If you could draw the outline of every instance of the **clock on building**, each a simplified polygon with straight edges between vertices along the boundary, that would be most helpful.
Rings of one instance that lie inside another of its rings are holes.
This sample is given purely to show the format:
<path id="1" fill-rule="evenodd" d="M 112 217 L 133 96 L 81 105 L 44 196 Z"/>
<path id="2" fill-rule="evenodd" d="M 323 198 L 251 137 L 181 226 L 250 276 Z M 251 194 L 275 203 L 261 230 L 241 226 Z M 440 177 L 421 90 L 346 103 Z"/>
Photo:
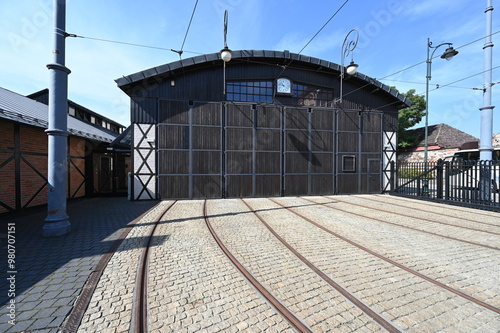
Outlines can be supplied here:
<path id="1" fill-rule="evenodd" d="M 278 78 L 276 82 L 276 93 L 281 94 L 291 94 L 292 92 L 292 84 L 290 79 L 286 78 Z"/>

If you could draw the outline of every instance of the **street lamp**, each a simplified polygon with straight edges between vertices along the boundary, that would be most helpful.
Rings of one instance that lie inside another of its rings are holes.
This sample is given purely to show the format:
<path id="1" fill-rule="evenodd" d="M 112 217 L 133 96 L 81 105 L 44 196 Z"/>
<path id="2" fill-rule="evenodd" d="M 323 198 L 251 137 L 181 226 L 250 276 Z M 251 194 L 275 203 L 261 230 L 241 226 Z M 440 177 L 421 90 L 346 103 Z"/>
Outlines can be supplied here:
<path id="1" fill-rule="evenodd" d="M 226 97 L 226 63 L 230 61 L 232 57 L 232 51 L 228 48 L 227 43 L 227 34 L 228 18 L 228 14 L 227 10 L 225 10 L 224 17 L 224 48 L 220 51 L 221 55 L 221 59 L 223 60 L 223 90 L 224 100 Z"/>
<path id="2" fill-rule="evenodd" d="M 344 59 L 348 57 L 353 51 L 356 47 L 358 42 L 359 36 L 359 32 L 357 29 L 353 29 L 348 32 L 345 38 L 341 50 L 341 65 L 340 88 L 340 95 L 339 102 L 342 103 L 343 87 L 343 81 L 346 72 L 349 75 L 353 75 L 357 72 L 357 68 L 359 65 L 354 63 L 352 56 L 351 55 L 351 60 L 350 64 L 346 67 L 344 67 Z M 351 36 L 352 33 L 355 33 L 355 36 Z M 352 37 L 352 39 L 349 38 Z"/>
<path id="3" fill-rule="evenodd" d="M 448 45 L 448 47 L 445 51 L 441 56 L 442 59 L 446 59 L 448 61 L 459 53 L 453 48 L 452 43 L 442 43 L 437 46 L 432 46 L 432 43 L 428 37 L 427 50 L 427 60 L 426 91 L 426 98 L 425 129 L 424 159 L 425 171 L 427 171 L 428 167 L 428 130 L 429 98 L 429 83 L 431 79 L 431 67 L 432 61 L 434 54 L 438 48 L 444 45 Z M 429 196 L 428 181 L 427 175 L 424 179 L 423 192 L 424 196 Z M 430 53 L 431 48 L 434 50 Z"/>

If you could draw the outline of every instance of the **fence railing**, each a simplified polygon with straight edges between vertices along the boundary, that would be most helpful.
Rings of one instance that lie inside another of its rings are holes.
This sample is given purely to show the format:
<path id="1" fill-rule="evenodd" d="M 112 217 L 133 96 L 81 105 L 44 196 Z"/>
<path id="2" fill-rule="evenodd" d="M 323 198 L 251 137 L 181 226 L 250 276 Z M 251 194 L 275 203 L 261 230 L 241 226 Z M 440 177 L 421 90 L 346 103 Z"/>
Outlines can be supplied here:
<path id="1" fill-rule="evenodd" d="M 500 163 L 496 161 L 488 161 L 440 160 L 436 162 L 411 162 L 392 164 L 391 194 L 416 197 L 427 199 L 441 201 L 473 207 L 490 209 L 500 211 L 500 195 L 499 191 L 500 179 Z"/>

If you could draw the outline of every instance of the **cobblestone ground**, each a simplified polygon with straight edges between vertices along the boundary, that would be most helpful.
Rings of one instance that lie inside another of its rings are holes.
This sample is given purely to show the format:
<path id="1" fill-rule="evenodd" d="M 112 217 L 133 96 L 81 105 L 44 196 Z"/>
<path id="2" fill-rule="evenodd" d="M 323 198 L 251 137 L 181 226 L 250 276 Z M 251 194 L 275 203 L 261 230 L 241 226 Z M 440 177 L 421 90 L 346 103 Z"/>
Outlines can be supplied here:
<path id="1" fill-rule="evenodd" d="M 428 332 L 446 331 L 453 332 L 496 332 L 500 317 L 493 312 L 479 306 L 428 282 L 412 274 L 402 270 L 317 228 L 311 228 L 311 224 L 297 218 L 295 214 L 288 212 L 271 202 L 260 200 L 249 200 L 254 209 L 259 210 L 266 221 L 288 242 L 313 262 L 323 271 L 331 276 L 351 291 L 367 304 L 406 331 L 413 332 L 423 331 Z M 317 220 L 320 215 L 331 223 L 336 221 L 324 207 L 305 207 L 302 199 L 287 198 L 276 200 L 290 207 L 296 206 L 296 210 Z M 409 230 L 403 228 L 399 231 L 391 230 L 392 237 L 390 242 L 404 250 L 403 244 L 410 235 Z M 364 227 L 357 229 L 368 236 L 384 227 L 376 224 L 370 225 L 368 221 Z M 432 261 L 428 251 L 427 243 L 436 241 L 431 239 L 426 241 L 421 237 L 419 251 Z M 359 241 L 347 227 L 340 232 L 343 236 L 352 240 Z M 438 264 L 445 269 L 448 262 L 439 263 L 435 261 L 429 266 L 433 267 Z M 460 256 L 460 250 L 454 257 Z M 387 228 L 395 229 L 389 224 Z"/>
<path id="2" fill-rule="evenodd" d="M 68 212 L 72 229 L 68 235 L 52 238 L 42 238 L 42 227 L 47 214 L 46 208 L 38 208 L 0 218 L 0 226 L 4 227 L 0 232 L 2 258 L 6 258 L 7 253 L 6 240 L 7 222 L 16 224 L 16 270 L 15 325 L 8 324 L 9 314 L 6 279 L 5 275 L 6 271 L 0 272 L 0 332 L 30 332 L 57 333 L 73 306 L 88 278 L 99 262 L 103 254 L 108 252 L 113 243 L 122 233 L 127 224 L 152 207 L 157 202 L 130 202 L 125 198 L 86 198 L 68 202 Z"/>
<path id="3" fill-rule="evenodd" d="M 135 286 L 138 263 L 141 253 L 150 232 L 151 225 L 160 217 L 164 207 L 170 205 L 172 202 L 165 201 L 153 209 L 137 223 L 120 246 L 106 267 L 103 273 L 79 328 L 77 332 L 129 332 L 133 305 L 133 293 Z"/>
<path id="4" fill-rule="evenodd" d="M 287 249 L 258 219 L 253 213 L 249 212 L 246 206 L 239 200 L 209 201 L 209 215 L 213 216 L 214 227 L 231 252 L 236 255 L 242 264 L 286 306 L 295 313 L 317 332 L 335 331 L 340 332 L 370 332 L 383 331 L 358 309 L 347 301 L 336 291 Z M 292 221 L 285 220 L 282 222 L 287 223 Z"/>
<path id="5" fill-rule="evenodd" d="M 500 333 L 500 316 L 494 312 L 401 269 L 313 225 L 274 202 L 280 203 L 356 243 L 451 287 L 497 307 L 500 303 L 500 287 L 498 281 L 500 258 L 498 250 L 441 237 L 439 234 L 482 244 L 497 244 L 500 236 L 484 232 L 500 232 L 500 215 L 463 208 L 452 209 L 448 207 L 389 196 L 334 196 L 326 197 L 207 200 L 209 219 L 223 242 L 233 254 L 269 291 L 316 332 L 375 332 L 384 330 L 370 318 L 341 295 L 289 251 L 246 206 L 245 201 L 286 241 L 322 271 L 396 326 L 407 332 L 459 332 Z M 295 332 L 288 323 L 249 284 L 223 254 L 208 230 L 203 217 L 203 200 L 177 201 L 157 227 L 150 254 L 148 289 L 148 324 L 151 332 Z M 133 299 L 138 261 L 153 222 L 170 202 L 163 202 L 139 221 L 107 266 L 99 283 L 78 332 L 126 332 L 130 330 Z M 409 214 L 412 218 L 402 217 L 399 213 Z"/>
<path id="6" fill-rule="evenodd" d="M 310 206 L 310 202 L 302 200 L 300 204 L 308 206 L 296 210 L 338 232 L 385 256 L 449 286 L 500 308 L 500 285 L 497 277 L 500 265 L 499 251 L 444 238 L 434 235 L 418 232 L 366 218 L 351 218 L 343 211 L 332 209 L 337 207 L 343 210 L 360 213 L 360 207 L 352 206 L 335 201 L 335 197 L 328 198 L 313 198 L 314 201 L 328 203 L 326 206 Z M 477 215 L 476 219 L 486 223 L 500 225 L 500 215 L 496 213 L 485 213 L 485 215 Z M 363 212 L 374 218 L 386 219 L 390 214 L 373 210 Z M 440 224 L 434 224 L 431 231 L 437 234 L 442 234 Z M 470 232 L 465 232 L 461 235 L 457 235 L 457 238 L 468 240 L 467 236 Z M 418 213 L 418 208 L 407 208 L 404 212 Z M 363 200 L 355 198 L 345 196 L 340 200 Z M 446 217 L 440 216 L 435 219 L 441 221 L 449 221 Z M 430 218 L 430 214 L 426 212 L 421 213 L 426 218 Z M 383 205 L 384 210 L 390 206 L 390 201 Z M 406 225 L 405 218 L 400 217 L 401 224 Z M 387 196 L 388 201 L 396 198 Z M 470 208 L 467 212 L 475 212 Z"/>
<path id="7" fill-rule="evenodd" d="M 239 272 L 226 258 L 207 229 L 203 216 L 203 201 L 179 201 L 169 212 L 166 218 L 157 229 L 156 233 L 159 237 L 153 246 L 149 269 L 150 271 L 148 286 L 149 308 L 149 322 L 150 332 L 289 332 L 293 332 L 288 323 L 271 308 L 243 278 Z M 229 214 L 226 210 L 223 214 Z"/>

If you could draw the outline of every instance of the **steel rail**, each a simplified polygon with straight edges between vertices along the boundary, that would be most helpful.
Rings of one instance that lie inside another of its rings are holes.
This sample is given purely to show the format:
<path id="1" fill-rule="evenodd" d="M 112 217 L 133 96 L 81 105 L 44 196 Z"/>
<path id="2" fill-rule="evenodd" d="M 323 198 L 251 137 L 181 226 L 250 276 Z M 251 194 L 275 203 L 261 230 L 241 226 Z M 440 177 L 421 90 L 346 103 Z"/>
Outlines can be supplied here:
<path id="1" fill-rule="evenodd" d="M 350 302 L 357 307 L 381 326 L 390 333 L 401 333 L 402 331 L 381 315 L 376 312 L 350 292 L 332 279 L 311 262 L 303 256 L 277 233 L 245 200 L 241 199 L 241 200 L 255 215 L 268 230 L 286 247 L 306 265 Z"/>
<path id="2" fill-rule="evenodd" d="M 62 333 L 73 333 L 77 332 L 78 328 L 89 305 L 93 294 L 105 269 L 112 257 L 128 234 L 142 218 L 144 218 L 148 213 L 156 208 L 161 203 L 158 203 L 147 211 L 142 214 L 131 222 L 127 226 L 116 240 L 112 244 L 109 249 L 101 258 L 89 277 L 82 289 L 82 291 L 68 317 L 61 330 Z"/>
<path id="3" fill-rule="evenodd" d="M 163 210 L 163 211 L 153 225 L 145 242 L 139 261 L 136 276 L 136 287 L 134 293 L 134 309 L 132 313 L 132 328 L 134 333 L 148 333 L 148 314 L 147 310 L 148 306 L 147 295 L 147 286 L 149 262 L 149 252 L 153 236 L 160 221 L 162 221 L 165 216 L 177 201 L 175 201 Z"/>
<path id="4" fill-rule="evenodd" d="M 253 286 L 290 324 L 300 332 L 309 333 L 314 332 L 305 323 L 287 308 L 266 289 L 233 255 L 218 236 L 209 219 L 207 212 L 207 200 L 205 200 L 203 207 L 204 218 L 207 226 L 214 239 L 223 252 L 233 264 Z"/>
<path id="5" fill-rule="evenodd" d="M 422 211 L 445 217 L 460 218 L 455 216 L 451 216 L 444 213 L 440 213 L 432 210 L 427 210 L 421 209 Z M 467 219 L 468 223 L 469 222 L 486 225 L 500 228 L 500 225 L 493 224 L 475 220 Z M 480 215 L 488 217 L 494 217 L 490 214 L 482 213 L 475 209 L 474 211 L 474 215 Z M 444 209 L 453 210 L 458 207 L 453 205 L 453 209 L 447 205 L 440 204 L 439 208 Z M 404 205 L 391 202 L 391 205 L 404 208 L 411 208 L 411 207 Z M 428 204 L 431 202 L 427 201 L 417 200 L 413 199 L 417 205 L 418 204 L 425 205 L 424 202 Z M 364 200 L 380 203 L 382 201 L 374 199 L 363 197 Z M 377 199 L 379 197 L 383 199 L 384 196 L 387 197 L 387 195 L 376 195 Z M 407 203 L 411 205 L 413 203 L 409 202 Z M 439 204 L 438 202 L 434 204 Z M 402 200 L 399 201 L 402 202 Z M 390 196 L 393 197 L 395 196 Z M 429 206 L 431 205 L 426 205 Z M 490 212 L 493 213 L 495 212 Z"/>
<path id="6" fill-rule="evenodd" d="M 387 262 L 410 273 L 436 285 L 442 288 L 479 305 L 490 310 L 500 314 L 500 309 L 492 305 L 466 294 L 429 277 L 403 265 L 382 255 L 363 246 L 325 227 L 301 214 L 293 210 L 288 208 L 280 203 L 272 199 L 268 199 L 276 204 L 296 215 L 319 228 L 336 237 L 350 244 Z M 307 201 L 314 202 L 304 198 L 300 198 Z"/>
<path id="7" fill-rule="evenodd" d="M 381 212 L 391 213 L 392 214 L 410 218 L 417 219 L 428 222 L 433 223 L 460 228 L 480 232 L 496 235 L 500 235 L 500 233 L 488 231 L 483 230 L 470 227 L 456 225 L 444 222 L 435 221 L 433 220 L 422 217 L 417 217 L 401 213 L 391 212 L 393 211 L 377 208 L 375 208 L 361 204 L 342 200 L 336 198 L 333 200 L 340 202 L 352 205 L 369 209 L 374 209 Z M 373 201 L 378 202 L 377 200 L 370 200 Z M 392 205 L 398 206 L 396 203 Z M 331 198 L 323 197 L 329 199 Z M 444 213 L 440 215 L 445 215 Z M 369 200 L 371 199 L 364 199 Z"/>
<path id="8" fill-rule="evenodd" d="M 370 216 L 354 212 L 344 209 L 338 207 L 334 207 L 328 206 L 328 203 L 321 203 L 313 201 L 308 199 L 302 198 L 303 200 L 308 201 L 312 203 L 325 206 L 327 208 L 335 210 L 340 211 L 353 215 L 381 222 L 387 224 L 394 225 L 398 227 L 404 228 L 421 232 L 448 239 L 486 248 L 499 251 L 500 248 L 495 247 L 466 240 L 448 236 L 428 231 L 408 226 L 403 225 L 396 223 L 387 221 Z"/>

